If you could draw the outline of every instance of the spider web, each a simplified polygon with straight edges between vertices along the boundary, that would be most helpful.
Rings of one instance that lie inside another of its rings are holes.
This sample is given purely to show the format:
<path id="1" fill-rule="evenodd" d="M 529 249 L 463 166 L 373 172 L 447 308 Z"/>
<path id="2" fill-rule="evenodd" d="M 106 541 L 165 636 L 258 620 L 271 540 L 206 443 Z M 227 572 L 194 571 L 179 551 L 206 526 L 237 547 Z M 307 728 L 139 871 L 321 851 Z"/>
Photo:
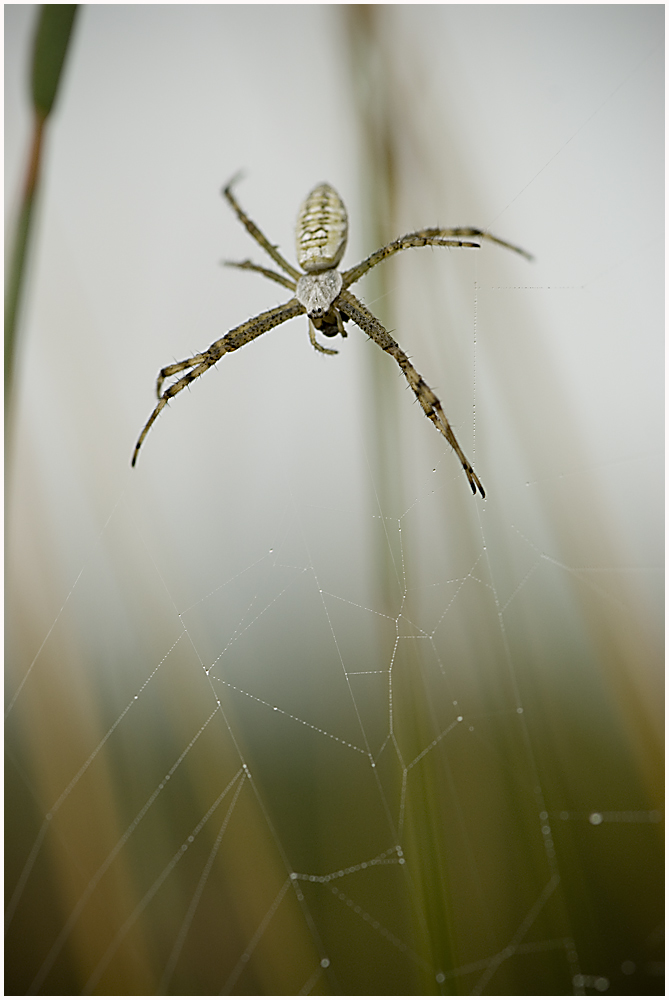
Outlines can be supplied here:
<path id="1" fill-rule="evenodd" d="M 472 499 L 461 469 L 393 370 L 387 387 L 392 403 L 390 477 L 381 465 L 368 386 L 376 347 L 352 330 L 337 360 L 316 356 L 299 319 L 229 358 L 153 428 L 137 471 L 80 497 L 61 486 L 77 463 L 51 444 L 87 431 L 79 408 L 55 410 L 46 439 L 39 438 L 45 405 L 25 409 L 22 441 L 31 442 L 11 497 L 15 541 L 7 708 L 8 820 L 8 992 L 182 994 L 659 993 L 658 791 L 651 738 L 658 658 L 659 576 L 654 507 L 638 498 L 638 483 L 653 481 L 658 439 L 638 443 L 649 414 L 641 410 L 610 444 L 589 404 L 590 380 L 603 364 L 602 313 L 612 298 L 623 334 L 608 309 L 606 336 L 629 338 L 619 277 L 622 257 L 632 290 L 641 270 L 654 301 L 652 263 L 609 250 L 603 237 L 567 267 L 564 245 L 538 270 L 486 255 L 416 253 L 390 265 L 394 308 L 368 284 L 359 294 L 393 331 L 434 386 L 489 494 L 485 503 Z M 554 150 L 496 203 L 492 216 L 517 203 L 530 218 L 592 155 L 586 144 L 542 190 Z M 60 351 L 40 337 L 25 366 L 38 380 L 34 400 L 50 401 L 67 365 Z M 46 259 L 61 248 L 61 279 L 82 311 L 83 264 L 71 265 L 68 223 L 48 217 Z M 39 334 L 59 304 L 52 291 L 36 302 L 32 325 Z M 266 302 L 250 283 L 240 294 L 239 315 Z M 92 306 L 82 324 L 108 342 L 106 323 Z M 578 343 L 584 374 L 560 367 Z M 564 354 L 550 354 L 554 328 L 567 343 Z M 592 108 L 607 108 L 617 90 L 611 85 Z M 584 138 L 602 118 L 582 116 Z M 39 501 L 45 481 L 52 487 L 47 512 Z M 106 425 L 101 408 L 91 451 Z M 610 128 L 629 119 L 615 106 Z"/>
<path id="2" fill-rule="evenodd" d="M 62 790 L 47 812 L 9 907 L 18 934 L 44 890 L 46 847 L 60 875 L 72 866 L 73 902 L 28 991 L 54 990 L 73 935 L 84 920 L 96 923 L 98 945 L 82 992 L 114 992 L 142 942 L 161 972 L 158 992 L 264 992 L 262 968 L 277 947 L 299 955 L 284 988 L 296 993 L 326 990 L 325 969 L 333 965 L 335 989 L 370 988 L 365 972 L 394 983 L 399 992 L 416 992 L 416 982 L 453 983 L 479 994 L 512 963 L 515 976 L 551 979 L 556 962 L 575 986 L 600 988 L 613 970 L 584 967 L 556 893 L 575 838 L 590 845 L 610 824 L 630 826 L 638 839 L 651 834 L 660 814 L 647 808 L 598 811 L 551 784 L 557 777 L 536 757 L 537 733 L 547 711 L 531 687 L 517 617 L 530 618 L 550 601 L 556 611 L 573 599 L 572 582 L 592 595 L 603 613 L 630 614 L 616 595 L 619 570 L 565 565 L 514 530 L 516 571 L 506 582 L 489 556 L 482 516 L 477 554 L 449 553 L 451 575 L 431 574 L 450 538 L 433 539 L 427 552 L 420 531 L 454 487 L 450 456 L 447 452 L 399 518 L 367 511 L 369 532 L 378 532 L 392 551 L 398 572 L 394 615 L 380 610 L 362 576 L 350 511 L 287 501 L 273 546 L 248 552 L 248 561 L 193 603 L 178 607 L 124 496 L 100 537 L 105 550 L 123 538 L 139 554 L 128 570 L 127 587 L 139 574 L 162 599 L 161 650 L 129 665 L 113 658 L 114 679 L 99 676 L 106 715 L 97 722 L 105 734 L 86 752 L 83 732 L 70 736 L 70 754 L 81 761 L 68 781 L 64 761 L 58 761 Z M 438 812 L 449 844 L 448 886 L 458 905 L 475 885 L 474 898 L 458 917 L 474 924 L 457 966 L 443 966 L 417 944 L 411 917 L 421 865 L 412 864 L 424 783 L 444 796 Z M 106 573 L 99 549 L 88 561 L 48 639 L 55 646 L 73 619 L 99 618 Z M 116 788 L 114 821 L 90 843 L 91 818 L 101 784 Z M 618 732 L 609 717 L 598 721 L 603 732 L 584 737 L 588 752 L 611 758 Z M 89 661 L 70 677 L 63 710 L 71 713 L 73 688 L 85 705 L 93 696 Z M 41 653 L 20 696 L 40 699 L 50 682 Z M 228 884 L 234 878 L 257 898 L 241 918 Z M 502 884 L 489 884 L 487 832 L 499 853 Z M 109 909 L 114 885 L 133 878 L 134 892 Z M 52 705 L 44 721 L 51 742 L 56 721 Z M 462 625 L 483 615 L 485 627 L 474 633 Z M 592 728 L 592 705 L 582 704 L 585 730 Z M 211 962 L 211 941 L 218 940 L 218 961 Z M 513 904 L 508 901 L 506 878 L 514 885 Z M 626 782 L 618 775 L 620 803 Z M 353 969 L 358 948 L 362 967 Z"/>

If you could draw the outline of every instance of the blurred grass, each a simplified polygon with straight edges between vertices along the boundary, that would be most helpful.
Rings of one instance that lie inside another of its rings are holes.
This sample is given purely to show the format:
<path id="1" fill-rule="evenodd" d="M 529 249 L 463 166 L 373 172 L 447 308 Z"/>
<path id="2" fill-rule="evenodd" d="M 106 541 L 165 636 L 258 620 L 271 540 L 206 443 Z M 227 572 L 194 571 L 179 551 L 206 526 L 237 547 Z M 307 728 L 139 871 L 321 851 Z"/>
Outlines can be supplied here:
<path id="1" fill-rule="evenodd" d="M 402 151 L 411 143 L 411 112 L 401 80 L 397 77 L 388 36 L 393 37 L 393 27 L 385 5 L 352 5 L 343 7 L 354 112 L 358 125 L 365 251 L 385 245 L 400 235 L 399 206 L 404 179 Z M 430 760 L 407 799 L 405 854 L 411 874 L 411 916 L 416 950 L 425 957 L 433 969 L 450 969 L 458 963 L 452 947 L 453 931 L 443 827 L 440 815 L 442 795 Z M 373 351 L 368 366 L 371 426 L 368 439 L 368 450 L 380 516 L 398 516 L 406 509 L 404 490 L 407 472 L 402 452 L 397 373 L 384 353 Z M 433 730 L 426 695 L 420 644 L 413 643 L 407 656 L 408 682 L 404 734 L 412 745 L 428 745 Z M 405 584 L 397 576 L 402 557 L 394 552 L 383 531 L 378 533 L 373 553 L 374 575 L 384 612 L 394 619 Z M 387 265 L 374 269 L 365 283 L 364 298 L 390 330 L 394 327 L 393 267 Z M 436 987 L 433 974 L 419 966 L 416 970 L 415 993 L 433 993 Z"/>
<path id="2" fill-rule="evenodd" d="M 34 212 L 38 196 L 46 125 L 55 103 L 71 38 L 78 5 L 50 4 L 41 7 L 34 40 L 31 73 L 31 96 L 33 112 L 33 131 L 15 235 L 10 255 L 5 300 L 5 414 L 10 415 L 16 363 L 17 334 L 33 226 Z"/>
<path id="3" fill-rule="evenodd" d="M 580 845 L 569 843 L 566 823 L 550 834 L 560 843 L 559 868 L 551 843 L 540 838 L 540 817 L 556 816 L 556 803 L 574 801 L 661 801 L 660 752 L 638 706 L 628 659 L 618 678 L 624 684 L 627 713 L 634 718 L 632 744 L 623 719 L 613 710 L 610 692 L 597 686 L 598 670 L 614 671 L 621 657 L 610 629 L 595 620 L 589 622 L 594 649 L 568 642 L 550 654 L 555 661 L 550 681 L 557 689 L 544 705 L 544 676 L 531 652 L 530 632 L 505 621 L 507 648 L 485 630 L 481 603 L 460 625 L 465 646 L 444 643 L 449 673 L 462 678 L 462 696 L 473 681 L 479 734 L 484 734 L 480 757 L 471 748 L 463 758 L 455 740 L 444 753 L 428 754 L 407 784 L 405 827 L 401 837 L 407 863 L 405 915 L 413 925 L 413 948 L 446 977 L 439 986 L 432 973 L 416 968 L 416 993 L 488 992 L 491 976 L 499 996 L 527 992 L 532 974 L 508 963 L 468 965 L 480 949 L 490 955 L 519 934 L 519 914 L 540 906 L 533 933 L 547 941 L 562 942 L 556 960 L 546 957 L 534 973 L 537 994 L 563 993 L 566 977 L 579 975 L 569 941 L 574 935 L 581 960 L 589 967 L 616 969 L 625 950 L 641 949 L 642 926 L 660 921 L 659 895 L 641 875 L 642 858 L 629 856 L 626 867 L 637 874 L 639 901 L 621 891 L 613 912 L 604 901 L 605 894 L 616 891 L 605 872 L 620 853 L 614 837 L 599 851 L 590 844 L 589 829 L 568 832 Z M 433 117 L 428 135 L 418 123 L 428 115 L 421 92 L 420 66 L 412 61 L 411 38 L 402 38 L 397 10 L 384 5 L 351 5 L 342 8 L 354 115 L 357 120 L 366 253 L 403 233 L 401 215 L 407 192 L 441 191 L 440 157 L 454 146 L 446 121 Z M 410 455 L 405 452 L 395 373 L 381 352 L 371 352 L 368 375 L 369 409 L 368 453 L 380 516 L 397 519 L 407 507 L 402 493 L 409 488 Z M 404 642 L 393 662 L 393 724 L 402 748 L 427 746 L 439 728 L 439 707 L 423 642 Z M 385 615 L 396 617 L 403 586 L 396 573 L 404 554 L 392 553 L 388 537 L 379 530 L 372 553 L 375 583 Z M 400 308 L 399 285 L 391 263 L 375 269 L 364 284 L 363 298 L 391 331 Z M 591 736 L 592 720 L 565 701 L 562 687 L 572 672 L 575 691 L 591 685 L 586 704 L 603 722 L 599 742 Z M 459 523 L 444 509 L 431 531 L 464 540 L 474 529 L 471 515 Z M 414 585 L 401 604 L 402 615 L 415 622 L 424 619 L 416 586 L 422 568 L 414 565 Z M 652 870 L 659 872 L 660 829 L 649 824 L 647 838 Z M 601 928 L 615 926 L 621 940 L 604 939 Z M 460 178 L 454 155 L 450 158 L 451 173 Z M 526 712 L 510 722 L 519 702 Z M 637 656 L 646 661 L 649 651 L 639 646 Z M 447 224 L 477 224 L 477 220 L 457 220 Z M 644 744 L 636 760 L 634 740 Z M 584 776 L 581 761 L 593 762 Z"/>
<path id="4" fill-rule="evenodd" d="M 359 149 L 361 202 L 365 209 L 361 220 L 366 253 L 382 247 L 398 236 L 398 147 L 403 141 L 401 121 L 402 100 L 395 90 L 390 63 L 383 42 L 383 26 L 386 19 L 385 8 L 371 5 L 348 5 L 341 8 L 344 22 L 352 100 Z M 399 445 L 399 419 L 397 405 L 397 372 L 391 359 L 379 350 L 370 353 L 366 376 L 371 404 L 368 408 L 370 419 L 367 448 L 380 512 L 400 511 L 404 508 L 403 495 L 402 455 Z M 394 261 L 371 270 L 362 287 L 366 301 L 386 325 L 393 325 L 392 269 Z M 376 581 L 387 611 L 394 607 L 398 596 L 391 550 L 385 538 L 381 538 L 374 553 Z"/>
<path id="5" fill-rule="evenodd" d="M 538 772 L 547 802 L 563 880 L 523 947 L 538 946 L 537 955 L 502 963 L 489 986 L 500 995 L 568 993 L 566 947 L 539 950 L 567 929 L 575 940 L 584 972 L 611 973 L 627 958 L 641 963 L 647 927 L 658 921 L 658 824 L 590 824 L 582 814 L 583 802 L 610 809 L 648 806 L 630 759 L 624 728 L 593 676 L 600 661 L 576 636 L 573 619 L 558 619 L 560 601 L 533 584 L 504 618 L 530 739 L 516 714 L 495 609 L 483 591 L 460 603 L 441 626 L 439 650 L 446 660 L 445 685 L 420 641 L 405 638 L 392 657 L 393 621 L 382 621 L 374 650 L 355 632 L 355 619 L 330 610 L 340 644 L 350 643 L 349 670 L 381 675 L 392 663 L 395 735 L 407 759 L 430 745 L 451 711 L 444 688 L 462 699 L 476 731 L 461 726 L 410 772 L 402 843 L 408 864 L 401 869 L 376 868 L 335 883 L 432 967 L 426 973 L 320 883 L 300 883 L 332 964 L 313 990 L 351 995 L 471 992 L 479 981 L 487 959 L 511 941 L 549 880 L 533 790 Z M 261 794 L 255 802 L 246 783 L 225 841 L 169 988 L 177 994 L 218 993 L 281 890 L 286 866 L 276 849 L 283 844 L 305 872 L 326 872 L 371 856 L 389 845 L 389 827 L 367 767 L 340 753 L 340 742 L 313 743 L 277 712 L 266 718 L 252 699 L 237 703 L 228 695 L 225 711 Z M 7 871 L 20 871 L 44 812 L 33 801 L 51 806 L 97 740 L 124 710 L 122 679 L 142 677 L 147 665 L 161 662 L 175 623 L 160 602 L 161 584 L 144 565 L 128 524 L 105 540 L 123 568 L 114 587 L 88 572 L 66 639 L 54 635 L 40 661 L 41 677 L 13 719 L 15 740 L 7 820 L 14 828 Z M 141 718 L 116 736 L 52 827 L 8 941 L 10 992 L 25 992 L 87 885 L 153 787 L 152 778 L 181 754 L 213 705 L 198 664 L 180 646 L 141 702 Z M 397 72 L 396 54 L 410 45 L 389 7 L 344 7 L 361 148 L 367 250 L 401 233 L 400 205 L 421 185 L 421 171 L 440 171 L 442 161 L 416 143 L 415 98 Z M 77 992 L 185 835 L 239 765 L 239 750 L 210 726 L 170 785 L 170 789 L 126 846 L 44 983 L 53 993 Z M 250 644 L 225 671 L 241 690 L 251 684 L 268 702 L 283 700 L 300 719 L 317 719 L 324 729 L 349 738 L 350 713 L 337 709 L 340 686 L 324 687 L 331 642 L 318 604 L 306 585 L 292 606 L 254 626 Z M 164 884 L 164 893 L 138 919 L 100 981 L 107 994 L 153 992 L 171 959 L 171 950 L 222 818 L 217 817 Z M 427 579 L 426 565 L 434 556 L 440 595 L 449 591 L 454 546 L 466 540 L 471 521 L 437 510 L 424 498 L 414 518 L 403 519 L 404 551 L 400 552 L 396 531 L 370 530 L 379 606 L 395 617 L 401 598 L 408 618 L 425 621 L 426 595 L 406 594 L 395 569 L 405 557 L 412 561 L 409 583 Z M 369 352 L 370 429 L 367 448 L 381 513 L 397 516 L 404 510 L 411 456 L 404 450 L 404 385 L 393 363 L 372 345 Z M 319 958 L 291 890 L 232 992 L 278 994 L 308 982 Z M 395 273 L 393 261 L 370 274 L 361 295 L 392 329 L 399 287 L 393 276 L 410 265 L 406 258 Z M 197 648 L 213 643 L 235 602 L 252 604 L 263 590 L 259 581 L 236 589 L 199 629 Z M 377 765 L 386 799 L 398 803 L 402 774 L 395 752 L 386 748 Z M 602 613 L 603 662 L 631 679 L 632 656 L 617 651 Z M 367 697 L 356 695 L 368 718 L 387 726 L 384 694 L 370 675 Z M 34 610 L 44 571 L 42 561 L 29 586 L 32 633 L 24 643 L 37 649 L 45 634 Z M 451 138 L 437 116 L 431 116 L 437 144 Z M 500 562 L 511 562 L 498 534 L 493 545 Z M 454 470 L 465 505 L 474 505 L 464 482 Z M 332 516 L 319 523 L 320 537 L 332 531 Z M 16 775 L 31 775 L 36 760 L 43 774 L 34 781 Z M 252 666 L 268 662 L 268 674 L 251 674 Z M 438 988 L 433 970 L 442 968 L 447 982 Z M 277 842 L 267 833 L 267 815 L 278 832 Z M 570 918 L 554 910 L 566 899 Z M 348 548 L 343 563 L 356 566 Z M 636 663 L 646 654 L 635 645 Z"/>

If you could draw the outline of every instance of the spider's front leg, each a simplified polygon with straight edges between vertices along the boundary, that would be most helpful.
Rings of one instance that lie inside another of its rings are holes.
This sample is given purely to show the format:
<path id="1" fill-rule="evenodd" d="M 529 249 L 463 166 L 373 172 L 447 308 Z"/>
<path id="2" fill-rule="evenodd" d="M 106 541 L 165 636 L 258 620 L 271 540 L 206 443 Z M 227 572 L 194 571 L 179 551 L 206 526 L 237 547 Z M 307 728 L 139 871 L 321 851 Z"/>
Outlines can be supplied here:
<path id="1" fill-rule="evenodd" d="M 474 494 L 478 491 L 483 499 L 485 491 L 476 473 L 464 454 L 442 409 L 440 401 L 411 363 L 408 357 L 371 312 L 349 291 L 342 291 L 337 301 L 344 309 L 346 314 L 386 352 L 395 358 L 425 413 L 449 443 L 458 457 Z"/>
<path id="2" fill-rule="evenodd" d="M 305 312 L 304 306 L 294 298 L 284 304 L 267 311 L 240 325 L 215 342 L 204 352 L 185 360 L 163 368 L 158 377 L 159 400 L 143 429 L 134 450 L 131 465 L 135 465 L 139 451 L 151 427 L 169 400 L 210 368 L 225 354 L 238 349 L 273 328 Z M 161 393 L 164 380 L 189 368 L 188 372 Z"/>
<path id="3" fill-rule="evenodd" d="M 167 388 L 161 396 L 160 389 L 165 378 L 192 365 L 193 359 L 187 361 L 170 366 L 161 371 L 158 378 L 158 388 L 159 400 L 141 433 L 134 450 L 130 466 L 135 467 L 139 451 L 151 427 L 169 400 L 212 366 L 216 361 L 207 359 L 195 365 L 189 373 Z M 197 357 L 206 358 L 205 354 Z"/>
<path id="4" fill-rule="evenodd" d="M 189 368 L 194 368 L 203 362 L 206 358 L 206 354 L 199 354 L 180 362 L 167 366 L 159 372 L 156 385 L 156 394 L 159 399 L 161 398 L 161 392 L 164 381 L 179 372 Z"/>

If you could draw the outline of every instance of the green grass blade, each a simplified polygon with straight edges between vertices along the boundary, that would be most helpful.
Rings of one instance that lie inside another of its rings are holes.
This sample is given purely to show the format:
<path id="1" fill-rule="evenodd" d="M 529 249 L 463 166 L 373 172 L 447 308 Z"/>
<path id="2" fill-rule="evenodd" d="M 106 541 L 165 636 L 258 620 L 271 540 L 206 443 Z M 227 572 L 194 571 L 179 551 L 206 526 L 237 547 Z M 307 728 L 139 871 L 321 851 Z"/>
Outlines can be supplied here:
<path id="1" fill-rule="evenodd" d="M 46 118 L 51 111 L 56 97 L 78 5 L 74 4 L 44 4 L 41 10 L 34 45 L 31 82 L 33 105 L 38 116 Z"/>
<path id="2" fill-rule="evenodd" d="M 5 300 L 5 413 L 9 413 L 15 361 L 17 323 L 29 249 L 33 214 L 38 190 L 45 124 L 55 102 L 78 5 L 42 5 L 36 32 L 33 51 L 31 83 L 34 118 L 33 140 L 24 185 L 21 206 L 8 269 Z"/>

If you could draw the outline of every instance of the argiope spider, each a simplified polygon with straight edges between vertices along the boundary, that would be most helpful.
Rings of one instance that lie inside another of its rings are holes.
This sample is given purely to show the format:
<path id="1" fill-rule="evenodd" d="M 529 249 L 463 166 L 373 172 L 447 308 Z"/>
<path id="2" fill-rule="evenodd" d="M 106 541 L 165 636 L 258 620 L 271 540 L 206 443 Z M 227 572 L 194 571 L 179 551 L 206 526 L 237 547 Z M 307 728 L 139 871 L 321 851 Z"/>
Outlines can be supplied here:
<path id="1" fill-rule="evenodd" d="M 132 458 L 133 467 L 149 429 L 169 400 L 214 365 L 224 354 L 236 350 L 273 328 L 303 313 L 308 315 L 310 341 L 316 350 L 329 355 L 339 352 L 319 345 L 315 335 L 316 330 L 329 337 L 348 335 L 343 323 L 350 320 L 396 360 L 425 413 L 454 449 L 466 474 L 473 492 L 485 496 L 481 482 L 460 447 L 438 399 L 411 363 L 408 357 L 371 312 L 347 289 L 368 271 L 385 259 L 403 250 L 427 245 L 478 248 L 481 244 L 453 239 L 462 236 L 485 239 L 532 259 L 527 252 L 484 231 L 470 227 L 452 229 L 428 228 L 400 237 L 343 273 L 336 270 L 345 250 L 348 232 L 347 212 L 341 198 L 330 185 L 323 183 L 313 189 L 299 211 L 296 229 L 297 258 L 303 273 L 290 265 L 243 211 L 232 194 L 234 179 L 224 189 L 223 194 L 249 233 L 289 277 L 246 260 L 241 262 L 226 262 L 231 266 L 258 272 L 294 292 L 294 296 L 284 304 L 264 312 L 233 329 L 203 352 L 180 362 L 167 366 L 160 371 L 156 387 L 158 402 L 139 436 Z M 161 393 L 164 380 L 183 371 L 187 372 Z"/>

